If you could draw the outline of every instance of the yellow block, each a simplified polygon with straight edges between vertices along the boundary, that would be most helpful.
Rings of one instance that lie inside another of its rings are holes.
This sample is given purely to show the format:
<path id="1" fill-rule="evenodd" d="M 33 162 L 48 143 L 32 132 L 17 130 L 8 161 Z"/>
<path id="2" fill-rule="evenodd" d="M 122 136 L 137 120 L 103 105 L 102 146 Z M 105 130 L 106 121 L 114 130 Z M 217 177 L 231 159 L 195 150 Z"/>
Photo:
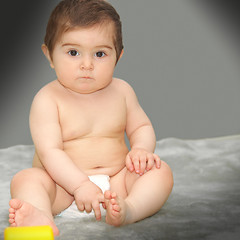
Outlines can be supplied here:
<path id="1" fill-rule="evenodd" d="M 50 226 L 32 226 L 30 227 L 9 227 L 5 229 L 4 234 L 4 240 L 54 240 L 54 237 L 52 229 Z"/>

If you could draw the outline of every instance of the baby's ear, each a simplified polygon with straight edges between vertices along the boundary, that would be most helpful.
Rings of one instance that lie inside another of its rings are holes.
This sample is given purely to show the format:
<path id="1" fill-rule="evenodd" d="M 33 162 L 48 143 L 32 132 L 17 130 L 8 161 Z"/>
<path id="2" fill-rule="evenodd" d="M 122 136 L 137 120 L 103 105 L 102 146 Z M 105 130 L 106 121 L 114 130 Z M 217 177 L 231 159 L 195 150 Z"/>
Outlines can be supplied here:
<path id="1" fill-rule="evenodd" d="M 119 57 L 116 62 L 116 66 L 118 62 L 120 59 L 121 59 L 124 52 L 123 48 L 119 56 Z"/>
<path id="2" fill-rule="evenodd" d="M 42 44 L 41 48 L 44 54 L 48 60 L 50 64 L 51 68 L 55 68 L 54 67 L 50 54 L 48 49 L 46 45 L 44 44 Z"/>
<path id="3" fill-rule="evenodd" d="M 118 60 L 120 60 L 122 58 L 124 51 L 124 49 L 122 49 L 121 53 Z"/>

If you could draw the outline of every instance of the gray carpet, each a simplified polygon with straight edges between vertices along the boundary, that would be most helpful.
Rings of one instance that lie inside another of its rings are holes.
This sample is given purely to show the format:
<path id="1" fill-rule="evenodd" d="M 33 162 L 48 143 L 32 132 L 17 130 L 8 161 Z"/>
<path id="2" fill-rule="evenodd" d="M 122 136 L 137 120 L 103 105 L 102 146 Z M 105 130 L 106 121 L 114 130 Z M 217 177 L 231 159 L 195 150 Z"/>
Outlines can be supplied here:
<path id="1" fill-rule="evenodd" d="M 175 184 L 173 191 L 169 199 L 162 209 L 155 215 L 137 223 L 130 225 L 118 228 L 107 225 L 104 221 L 97 222 L 92 218 L 75 219 L 59 217 L 55 219 L 56 223 L 60 230 L 61 234 L 57 239 L 73 240 L 82 239 L 149 239 L 181 239 L 188 240 L 209 239 L 213 240 L 228 239 L 234 240 L 240 239 L 240 135 L 220 138 L 193 140 L 183 140 L 171 138 L 161 140 L 157 142 L 156 153 L 169 164 L 173 171 Z M 1 178 L 0 189 L 1 193 L 0 204 L 0 239 L 3 239 L 3 231 L 8 225 L 8 202 L 10 197 L 9 190 L 10 181 L 13 175 L 20 170 L 31 166 L 31 162 L 34 150 L 32 146 L 14 146 L 6 149 L 0 149 L 0 174 Z"/>

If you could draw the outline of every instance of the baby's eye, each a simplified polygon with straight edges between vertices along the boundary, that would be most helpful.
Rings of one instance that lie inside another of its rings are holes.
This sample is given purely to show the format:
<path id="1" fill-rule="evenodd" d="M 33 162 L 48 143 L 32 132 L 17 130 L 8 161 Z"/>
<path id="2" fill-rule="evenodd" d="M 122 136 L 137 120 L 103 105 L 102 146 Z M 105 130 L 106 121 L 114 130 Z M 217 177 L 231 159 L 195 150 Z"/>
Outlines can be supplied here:
<path id="1" fill-rule="evenodd" d="M 71 50 L 67 53 L 71 56 L 78 56 L 80 54 L 75 50 Z"/>
<path id="2" fill-rule="evenodd" d="M 100 51 L 96 53 L 95 52 L 95 56 L 98 58 L 101 58 L 105 56 L 106 54 L 104 52 Z"/>

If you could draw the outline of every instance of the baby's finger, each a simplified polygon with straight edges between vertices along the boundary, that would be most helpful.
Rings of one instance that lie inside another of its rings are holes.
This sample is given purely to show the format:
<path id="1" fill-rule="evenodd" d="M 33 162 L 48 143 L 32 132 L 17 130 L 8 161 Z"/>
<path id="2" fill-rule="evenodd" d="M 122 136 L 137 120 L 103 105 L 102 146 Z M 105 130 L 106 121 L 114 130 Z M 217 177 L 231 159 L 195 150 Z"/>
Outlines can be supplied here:
<path id="1" fill-rule="evenodd" d="M 147 165 L 146 170 L 148 171 L 152 169 L 154 165 L 154 158 L 152 154 L 148 154 L 150 155 L 147 155 Z"/>
<path id="2" fill-rule="evenodd" d="M 100 203 L 104 203 L 105 201 L 104 194 L 103 193 L 99 193 L 98 196 L 98 202 Z"/>
<path id="3" fill-rule="evenodd" d="M 102 203 L 102 207 L 105 209 L 107 209 L 107 207 L 105 203 Z"/>
<path id="4" fill-rule="evenodd" d="M 92 211 L 92 205 L 90 203 L 86 203 L 85 206 L 85 210 L 88 214 L 89 213 Z"/>
<path id="5" fill-rule="evenodd" d="M 135 157 L 132 159 L 134 166 L 135 171 L 138 175 L 140 173 L 140 169 L 139 158 L 138 157 Z"/>
<path id="6" fill-rule="evenodd" d="M 96 220 L 101 220 L 101 214 L 100 205 L 98 201 L 94 201 L 92 204 L 92 205 L 95 215 Z"/>
<path id="7" fill-rule="evenodd" d="M 140 157 L 140 175 L 141 175 L 145 172 L 146 166 L 146 157 L 142 157 L 144 156 Z"/>
<path id="8" fill-rule="evenodd" d="M 84 209 L 84 206 L 82 202 L 79 203 L 78 201 L 77 206 L 80 212 L 81 210 L 81 212 L 84 211 L 85 207 Z"/>
<path id="9" fill-rule="evenodd" d="M 134 167 L 131 159 L 129 155 L 127 155 L 126 160 L 126 166 L 129 171 L 132 172 L 134 171 Z"/>
<path id="10" fill-rule="evenodd" d="M 159 156 L 155 154 L 153 154 L 155 161 L 157 169 L 158 168 L 162 167 L 161 166 L 161 161 Z"/>

